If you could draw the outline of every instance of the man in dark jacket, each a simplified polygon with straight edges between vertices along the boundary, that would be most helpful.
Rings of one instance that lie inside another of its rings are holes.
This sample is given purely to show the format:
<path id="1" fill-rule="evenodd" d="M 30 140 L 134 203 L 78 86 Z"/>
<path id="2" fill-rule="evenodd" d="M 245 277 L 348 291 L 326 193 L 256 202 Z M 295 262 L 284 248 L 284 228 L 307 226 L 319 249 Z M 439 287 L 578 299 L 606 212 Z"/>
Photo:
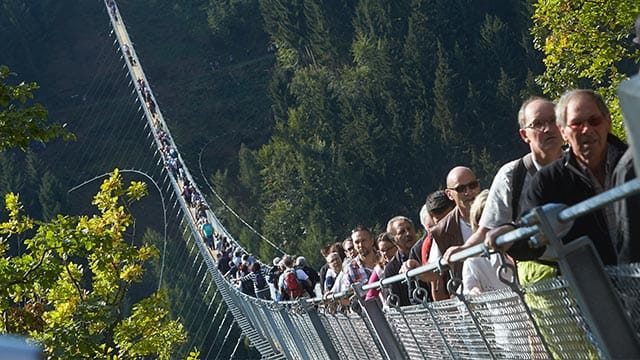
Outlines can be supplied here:
<path id="1" fill-rule="evenodd" d="M 408 260 L 411 249 L 417 241 L 415 228 L 412 221 L 408 218 L 403 216 L 397 216 L 389 220 L 386 227 L 387 232 L 393 236 L 394 242 L 398 250 L 395 256 L 385 266 L 382 278 L 387 278 L 398 274 L 404 262 Z M 393 305 L 403 306 L 411 304 L 407 284 L 401 282 L 397 282 L 390 285 L 388 293 L 397 296 L 397 303 Z"/>
<path id="2" fill-rule="evenodd" d="M 306 259 L 301 256 L 296 259 L 296 269 L 300 269 L 304 271 L 308 276 L 310 281 L 310 285 L 305 289 L 312 297 L 315 296 L 315 286 L 320 282 L 320 277 L 318 273 L 311 267 L 306 264 Z"/>
<path id="3" fill-rule="evenodd" d="M 628 146 L 611 134 L 611 119 L 609 111 L 601 96 L 590 90 L 572 90 L 563 95 L 556 106 L 556 119 L 564 140 L 569 143 L 570 147 L 561 158 L 537 172 L 524 194 L 522 207 L 525 213 L 535 207 L 550 203 L 558 203 L 573 205 L 600 193 L 612 187 L 612 173 L 618 161 Z M 604 264 L 617 264 L 616 252 L 612 243 L 612 239 L 615 232 L 615 219 L 612 205 L 576 219 L 570 230 L 562 239 L 566 243 L 585 235 L 590 237 Z M 534 249 L 529 248 L 526 243 L 521 241 L 515 244 L 509 251 L 516 259 L 536 259 L 542 255 L 544 248 Z"/>

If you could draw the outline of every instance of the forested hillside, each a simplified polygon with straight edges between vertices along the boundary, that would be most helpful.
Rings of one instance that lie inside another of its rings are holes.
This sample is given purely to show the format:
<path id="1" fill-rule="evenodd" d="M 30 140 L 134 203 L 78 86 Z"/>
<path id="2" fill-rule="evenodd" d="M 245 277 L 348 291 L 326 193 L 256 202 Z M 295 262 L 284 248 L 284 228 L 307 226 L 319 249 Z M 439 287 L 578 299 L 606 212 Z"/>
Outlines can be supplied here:
<path id="1" fill-rule="evenodd" d="M 219 173 L 216 177 L 217 188 L 224 190 L 225 196 L 238 199 L 240 211 L 255 222 L 267 237 L 283 244 L 286 250 L 318 259 L 321 244 L 343 239 L 352 227 L 360 223 L 381 228 L 391 216 L 400 214 L 415 218 L 428 193 L 442 187 L 448 170 L 456 165 L 468 165 L 476 171 L 484 187 L 488 187 L 498 164 L 521 155 L 525 151 L 517 134 L 516 113 L 522 99 L 540 93 L 532 78 L 542 70 L 541 58 L 533 51 L 529 34 L 530 10 L 525 1 L 456 1 L 418 0 L 403 2 L 373 1 L 298 1 L 260 0 L 265 27 L 277 48 L 277 60 L 270 86 L 275 131 L 268 143 L 253 151 L 241 149 L 239 175 Z M 268 246 L 262 246 L 262 255 L 270 255 Z M 249 232 L 240 233 L 248 240 Z"/>
<path id="2" fill-rule="evenodd" d="M 322 1 L 302 0 L 145 0 L 118 2 L 158 100 L 189 167 L 197 174 L 201 163 L 206 176 L 212 178 L 215 190 L 253 227 L 288 252 L 319 260 L 318 249 L 327 242 L 343 239 L 353 226 L 360 223 L 380 229 L 392 215 L 403 214 L 415 219 L 427 193 L 442 187 L 447 171 L 455 165 L 468 165 L 476 171 L 483 187 L 488 187 L 498 165 L 526 151 L 517 134 L 516 112 L 522 100 L 531 95 L 543 95 L 534 78 L 542 80 L 545 90 L 556 96 L 553 80 L 561 75 L 563 84 L 604 87 L 616 82 L 574 72 L 570 42 L 544 42 L 585 28 L 612 29 L 600 43 L 626 46 L 620 34 L 628 34 L 637 6 L 627 0 L 605 1 L 607 6 L 553 8 L 539 6 L 533 24 L 534 2 L 501 0 Z M 44 102 L 55 119 L 73 119 L 85 104 L 78 103 L 86 83 L 96 65 L 96 37 L 106 37 L 108 29 L 104 9 L 86 2 L 74 1 L 33 3 L 16 0 L 5 2 L 0 21 L 4 42 L 1 61 L 29 79 L 41 82 Z M 272 248 L 221 205 L 215 209 L 243 244 L 265 258 L 275 255 Z M 626 53 L 616 47 L 615 56 L 604 72 L 616 78 L 633 66 L 615 66 Z M 595 46 L 582 35 L 574 39 L 606 58 L 612 51 Z M 65 167 L 56 165 L 57 157 L 44 155 L 47 164 L 57 169 L 52 172 L 66 180 Z M 545 68 L 542 55 L 556 59 L 555 73 Z M 609 22 L 603 11 L 620 14 Z M 576 64 L 589 64 L 588 58 L 576 58 Z M 568 57 L 558 65 L 558 56 Z"/>

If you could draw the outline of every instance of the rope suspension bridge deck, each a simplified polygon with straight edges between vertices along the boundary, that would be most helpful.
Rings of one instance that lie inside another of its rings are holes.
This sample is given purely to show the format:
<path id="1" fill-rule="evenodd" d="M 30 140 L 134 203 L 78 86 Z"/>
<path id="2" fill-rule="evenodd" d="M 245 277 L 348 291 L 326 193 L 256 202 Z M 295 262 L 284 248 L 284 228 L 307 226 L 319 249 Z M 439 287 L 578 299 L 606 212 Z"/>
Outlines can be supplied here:
<path id="1" fill-rule="evenodd" d="M 500 241 L 511 242 L 542 232 L 563 253 L 585 251 L 580 259 L 568 256 L 559 260 L 564 276 L 519 288 L 516 284 L 506 289 L 470 296 L 459 295 L 452 299 L 436 302 L 422 302 L 419 289 L 414 294 L 415 305 L 400 307 L 373 301 L 364 301 L 364 290 L 400 281 L 412 282 L 417 274 L 436 269 L 438 264 L 428 264 L 404 274 L 335 295 L 328 301 L 319 298 L 285 302 L 267 301 L 242 294 L 217 270 L 212 251 L 199 233 L 195 210 L 181 195 L 186 181 L 199 191 L 174 142 L 126 29 L 123 18 L 115 2 L 106 0 L 105 5 L 138 99 L 143 108 L 148 130 L 153 138 L 163 166 L 172 157 L 181 164 L 184 173 L 166 168 L 172 190 L 181 208 L 185 225 L 196 239 L 197 248 L 211 280 L 224 301 L 230 315 L 263 359 L 438 359 L 442 358 L 465 359 L 489 358 L 493 359 L 606 358 L 640 358 L 640 266 L 636 264 L 603 268 L 599 261 L 591 261 L 594 249 L 588 240 L 578 250 L 565 248 L 549 224 L 562 217 L 569 218 L 602 206 L 607 203 L 640 192 L 640 180 L 635 180 L 573 207 L 536 209 L 538 222 L 503 236 Z M 207 208 L 206 215 L 216 232 L 225 235 L 234 245 L 239 246 L 211 210 Z M 485 249 L 480 245 L 453 256 L 455 261 L 483 253 Z M 177 150 L 172 156 L 162 151 L 167 147 Z M 342 306 L 340 300 L 349 298 L 349 306 Z M 585 275 L 592 276 L 585 285 Z M 221 356 L 208 353 L 207 358 Z"/>

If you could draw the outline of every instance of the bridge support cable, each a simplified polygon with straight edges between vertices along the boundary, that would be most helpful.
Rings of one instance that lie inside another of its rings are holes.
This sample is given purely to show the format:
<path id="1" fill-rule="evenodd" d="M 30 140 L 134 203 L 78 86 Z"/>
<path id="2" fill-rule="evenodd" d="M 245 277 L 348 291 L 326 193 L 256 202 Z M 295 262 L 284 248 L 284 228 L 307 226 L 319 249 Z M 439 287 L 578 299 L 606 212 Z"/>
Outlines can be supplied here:
<path id="1" fill-rule="evenodd" d="M 205 358 L 207 358 L 208 360 L 211 351 L 216 345 L 221 332 L 223 328 L 224 330 L 224 325 L 230 313 L 231 312 L 227 310 L 225 313 L 223 318 L 219 325 L 218 329 L 214 338 L 211 344 L 210 345 L 209 349 Z M 233 324 L 233 318 L 229 327 L 230 328 Z"/>
<path id="2" fill-rule="evenodd" d="M 208 319 L 212 304 L 216 298 L 217 294 L 217 290 L 213 289 L 213 295 L 211 295 L 211 302 L 210 300 L 207 306 L 206 303 L 199 307 L 195 315 L 195 319 Z M 193 337 L 191 337 L 191 342 L 188 348 L 193 348 L 197 339 L 201 337 L 201 332 L 204 326 L 204 321 L 201 320 L 197 329 Z M 202 294 L 202 299 L 207 299 L 212 288 L 212 282 L 209 282 L 207 287 Z M 202 310 L 205 310 L 203 315 Z M 207 278 L 205 277 L 203 280 Z"/>
<path id="3" fill-rule="evenodd" d="M 233 320 L 231 326 L 229 326 L 227 333 L 226 333 L 222 343 L 216 355 L 215 360 L 217 360 L 219 359 L 223 349 L 225 348 L 225 345 L 228 339 L 233 328 L 234 321 L 233 323 Z M 238 340 L 238 341 L 242 338 L 242 334 L 240 334 Z"/>
<path id="4" fill-rule="evenodd" d="M 202 337 L 202 341 L 199 346 L 200 350 L 205 348 L 206 339 L 208 339 L 212 328 L 215 326 L 218 315 L 223 306 L 224 302 L 222 299 L 219 303 L 217 308 L 212 318 L 208 319 L 208 325 L 207 330 L 204 337 Z M 228 308 L 227 310 L 225 306 L 225 315 L 228 311 Z"/>
<path id="5" fill-rule="evenodd" d="M 125 126 L 115 125 L 121 123 L 120 118 L 129 117 L 130 113 L 135 112 L 133 106 L 128 105 L 133 101 L 128 94 L 127 88 L 121 87 L 112 88 L 109 77 L 113 78 L 115 74 L 121 75 L 117 61 L 112 61 L 112 57 L 106 57 L 110 62 L 105 61 L 106 68 L 95 71 L 95 77 L 107 77 L 107 79 L 99 82 L 94 92 L 90 90 L 82 97 L 89 100 L 79 118 L 82 123 L 77 123 L 74 127 L 79 129 L 78 137 L 79 141 L 75 143 L 75 149 L 68 151 L 74 155 L 74 160 L 65 162 L 75 169 L 69 176 L 75 184 L 90 176 L 96 164 L 105 161 L 105 153 L 117 153 L 114 147 L 123 137 L 114 132 L 119 131 L 132 131 L 133 128 L 142 127 L 139 122 L 129 123 Z M 135 167 L 132 162 L 119 163 L 118 167 L 125 168 Z M 113 133 L 113 137 L 101 137 L 99 142 L 95 140 L 97 136 Z M 124 105 L 114 105 L 114 101 L 123 101 Z"/>
<path id="6" fill-rule="evenodd" d="M 469 359 L 480 357 L 503 358 L 517 357 L 543 359 L 587 354 L 596 356 L 600 353 L 613 357 L 640 357 L 637 334 L 640 330 L 640 319 L 628 319 L 627 313 L 638 313 L 638 302 L 618 301 L 608 302 L 603 317 L 596 314 L 600 305 L 621 289 L 612 286 L 602 267 L 595 267 L 580 274 L 570 273 L 575 264 L 583 266 L 586 258 L 591 258 L 590 267 L 597 258 L 580 239 L 564 249 L 557 244 L 561 267 L 569 276 L 524 286 L 525 300 L 510 288 L 467 297 L 398 308 L 380 309 L 378 304 L 361 306 L 358 310 L 342 309 L 318 313 L 315 322 L 305 306 L 317 306 L 312 300 L 307 303 L 274 303 L 252 298 L 242 294 L 223 278 L 216 268 L 208 248 L 201 237 L 191 210 L 181 195 L 182 181 L 165 169 L 168 191 L 176 196 L 174 205 L 183 213 L 177 229 L 191 230 L 184 245 L 188 255 L 185 260 L 185 273 L 196 272 L 194 287 L 200 292 L 202 283 L 198 284 L 197 277 L 205 266 L 227 306 L 227 310 L 213 342 L 206 353 L 208 358 L 230 314 L 234 319 L 227 329 L 226 341 L 235 323 L 264 358 L 323 359 L 337 353 L 339 357 L 380 359 L 401 358 L 440 358 L 448 355 L 452 358 Z M 536 223 L 517 230 L 500 241 L 510 237 L 513 241 L 540 233 L 553 237 L 555 230 L 546 223 L 552 215 L 546 207 L 535 213 Z M 169 145 L 177 149 L 159 108 L 155 107 L 153 113 L 147 104 L 143 110 L 157 149 L 162 149 L 159 133 L 166 134 Z M 435 264 L 428 264 L 402 275 L 392 277 L 361 287 L 365 290 L 412 278 L 423 272 L 435 270 Z M 139 79 L 149 86 L 134 49 L 130 46 L 131 58 L 125 59 L 125 65 L 134 83 Z M 131 44 L 123 22 L 111 19 L 121 52 Z M 575 283 L 588 284 L 598 273 L 597 286 L 607 299 L 594 298 L 593 293 Z M 238 245 L 210 210 L 207 215 L 217 232 L 226 236 L 234 245 Z M 485 252 L 484 248 L 476 247 L 454 255 L 452 262 Z M 330 339 L 332 347 L 317 340 L 321 333 Z M 136 87 L 139 104 L 146 104 L 142 91 Z M 188 170 L 184 167 L 186 177 L 199 191 Z M 590 211 L 598 207 L 593 204 L 588 204 Z M 177 160 L 185 164 L 178 151 Z M 536 310 L 527 313 L 527 305 Z M 152 104 L 157 104 L 151 91 Z M 201 261 L 196 271 L 195 260 Z M 533 330 L 540 323 L 540 331 Z"/>
<path id="7" fill-rule="evenodd" d="M 232 360 L 235 356 L 235 354 L 237 350 L 242 339 L 242 336 L 240 336 L 237 341 L 230 356 L 229 355 L 229 360 Z"/>
<path id="8" fill-rule="evenodd" d="M 97 67 L 94 69 L 92 77 L 82 95 L 83 102 L 88 100 L 87 105 L 82 107 L 82 110 L 78 116 L 71 117 L 66 120 L 69 127 L 74 129 L 79 127 L 84 123 L 88 123 L 93 124 L 92 121 L 100 121 L 103 119 L 98 119 L 94 110 L 98 105 L 90 100 L 95 99 L 103 99 L 105 91 L 108 85 L 106 81 L 101 81 L 102 77 L 110 72 L 114 72 L 114 64 L 118 64 L 114 57 L 106 54 L 114 49 L 112 41 L 101 42 L 99 49 Z M 79 153 L 84 155 L 84 151 L 77 151 L 77 143 L 73 142 L 65 142 L 61 145 L 65 148 L 65 153 Z M 82 177 L 72 179 L 73 183 L 78 183 Z M 79 165 L 77 161 L 69 165 Z M 72 145 L 75 148 L 71 149 Z"/>
<path id="9" fill-rule="evenodd" d="M 188 348 L 192 350 L 195 346 L 200 349 L 204 349 L 207 338 L 208 340 L 209 333 L 214 325 L 221 309 L 224 303 L 224 300 L 217 297 L 218 293 L 216 290 L 207 307 L 205 314 L 201 319 L 202 319 L 196 333 L 192 338 Z M 211 314 L 212 306 L 215 302 L 218 298 L 218 305 L 212 316 Z M 204 334 L 201 332 L 204 331 Z"/>
<path id="10" fill-rule="evenodd" d="M 186 315 L 182 314 L 178 317 L 184 318 L 188 317 L 194 319 L 199 320 L 197 315 L 200 311 L 200 307 L 206 307 L 207 303 L 201 300 L 206 299 L 206 294 L 201 292 L 202 285 L 202 281 L 198 283 L 198 279 L 201 273 L 205 261 L 201 261 L 198 269 L 191 278 L 193 285 L 193 289 L 189 291 L 189 295 L 190 299 L 186 299 L 185 303 L 190 303 L 186 308 Z M 205 280 L 207 275 L 207 274 L 205 271 L 202 275 Z M 196 307 L 195 314 L 194 316 L 194 308 Z"/>

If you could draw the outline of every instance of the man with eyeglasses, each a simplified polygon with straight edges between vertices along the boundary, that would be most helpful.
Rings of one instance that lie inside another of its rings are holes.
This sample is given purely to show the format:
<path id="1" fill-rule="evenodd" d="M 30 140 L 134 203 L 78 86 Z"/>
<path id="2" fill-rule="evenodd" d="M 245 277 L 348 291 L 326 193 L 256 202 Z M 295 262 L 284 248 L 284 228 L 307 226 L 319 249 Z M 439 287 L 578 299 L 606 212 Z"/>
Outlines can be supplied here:
<path id="1" fill-rule="evenodd" d="M 626 144 L 610 133 L 611 127 L 611 119 L 609 111 L 602 97 L 591 90 L 579 89 L 566 92 L 560 99 L 556 107 L 556 120 L 564 139 L 571 147 L 559 159 L 536 173 L 529 188 L 524 192 L 522 202 L 523 213 L 535 207 L 550 203 L 562 203 L 570 206 L 596 195 L 612 187 L 611 175 L 620 158 L 627 148 Z M 576 219 L 568 233 L 563 237 L 563 241 L 568 242 L 585 235 L 590 237 L 604 264 L 617 264 L 616 251 L 611 241 L 615 232 L 615 218 L 612 205 L 609 206 Z M 514 243 L 509 252 L 517 259 L 537 259 L 543 254 L 545 248 L 530 249 L 525 241 Z M 490 233 L 484 242 L 489 246 L 495 246 L 495 239 L 499 232 Z"/>
<path id="2" fill-rule="evenodd" d="M 518 113 L 519 135 L 524 142 L 529 145 L 530 152 L 523 157 L 512 161 L 501 167 L 494 178 L 490 188 L 488 197 L 476 232 L 461 246 L 454 246 L 448 249 L 442 258 L 447 263 L 452 254 L 483 242 L 487 233 L 491 230 L 515 220 L 520 213 L 520 199 L 522 192 L 530 182 L 536 172 L 541 168 L 560 158 L 562 151 L 562 139 L 560 130 L 556 124 L 555 107 L 551 101 L 540 97 L 531 97 L 522 104 Z M 538 264 L 522 263 L 519 276 L 523 284 L 534 280 L 539 276 L 555 269 Z"/>

